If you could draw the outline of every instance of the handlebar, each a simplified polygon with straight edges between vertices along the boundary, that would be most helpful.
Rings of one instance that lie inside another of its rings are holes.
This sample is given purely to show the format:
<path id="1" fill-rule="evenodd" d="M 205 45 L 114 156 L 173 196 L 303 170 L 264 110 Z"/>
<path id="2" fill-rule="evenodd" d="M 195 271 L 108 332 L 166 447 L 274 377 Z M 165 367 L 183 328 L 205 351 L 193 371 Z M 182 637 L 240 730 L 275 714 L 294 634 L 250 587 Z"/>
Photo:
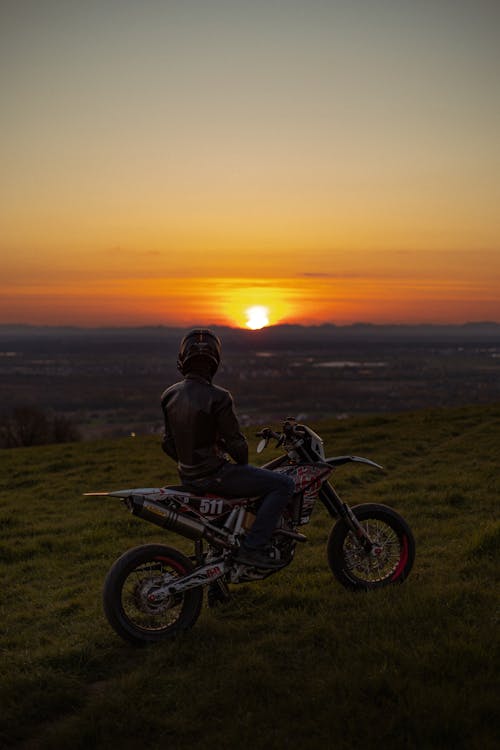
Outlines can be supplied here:
<path id="1" fill-rule="evenodd" d="M 277 433 L 270 429 L 271 428 L 265 427 L 267 428 L 264 428 L 260 431 L 256 433 L 256 437 L 261 437 L 267 440 L 271 438 L 274 438 L 278 440 L 283 436 L 279 433 Z"/>
<path id="2" fill-rule="evenodd" d="M 278 433 L 266 426 L 255 435 L 262 438 L 261 444 L 262 443 L 266 445 L 271 438 L 277 439 L 277 447 L 282 445 L 286 440 L 295 437 L 299 435 L 303 435 L 305 431 L 302 425 L 298 425 L 294 417 L 288 417 L 283 424 L 283 429 L 281 433 Z"/>

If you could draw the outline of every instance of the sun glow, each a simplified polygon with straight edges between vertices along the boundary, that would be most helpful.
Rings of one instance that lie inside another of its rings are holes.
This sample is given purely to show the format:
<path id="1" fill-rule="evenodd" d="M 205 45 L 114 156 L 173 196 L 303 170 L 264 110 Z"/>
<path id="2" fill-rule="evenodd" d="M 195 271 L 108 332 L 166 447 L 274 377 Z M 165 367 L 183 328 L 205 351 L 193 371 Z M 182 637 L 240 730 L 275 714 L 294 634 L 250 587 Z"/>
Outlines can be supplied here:
<path id="1" fill-rule="evenodd" d="M 246 326 L 252 330 L 257 330 L 269 325 L 269 311 L 267 307 L 261 306 L 252 306 L 246 310 L 247 321 Z"/>
<path id="2" fill-rule="evenodd" d="M 255 330 L 295 319 L 297 294 L 296 287 L 296 280 L 282 279 L 259 280 L 258 282 L 244 278 L 225 278 L 221 277 L 214 280 L 211 290 L 214 295 L 214 305 L 218 303 L 219 309 L 226 325 Z M 2 303 L 0 297 L 0 308 Z"/>

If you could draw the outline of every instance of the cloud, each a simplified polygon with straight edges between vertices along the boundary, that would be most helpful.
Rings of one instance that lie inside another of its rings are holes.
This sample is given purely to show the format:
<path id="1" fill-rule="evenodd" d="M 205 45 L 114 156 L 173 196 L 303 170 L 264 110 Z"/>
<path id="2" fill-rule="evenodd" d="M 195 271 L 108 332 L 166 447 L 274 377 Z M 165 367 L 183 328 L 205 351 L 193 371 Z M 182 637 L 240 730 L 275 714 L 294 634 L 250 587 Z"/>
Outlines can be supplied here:
<path id="1" fill-rule="evenodd" d="M 319 272 L 303 272 L 299 274 L 299 275 L 303 277 L 322 278 L 335 278 L 338 274 Z"/>

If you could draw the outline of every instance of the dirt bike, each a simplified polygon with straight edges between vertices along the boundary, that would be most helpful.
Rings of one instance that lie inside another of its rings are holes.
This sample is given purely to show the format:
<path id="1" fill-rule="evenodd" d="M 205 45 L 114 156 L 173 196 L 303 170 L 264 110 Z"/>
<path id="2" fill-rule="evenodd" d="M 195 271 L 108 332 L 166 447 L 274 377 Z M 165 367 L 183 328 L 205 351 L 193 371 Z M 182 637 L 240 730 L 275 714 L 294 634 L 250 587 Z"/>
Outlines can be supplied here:
<path id="1" fill-rule="evenodd" d="M 336 522 L 330 531 L 326 548 L 329 567 L 340 583 L 348 589 L 365 591 L 403 582 L 409 575 L 414 561 L 415 545 L 413 535 L 406 521 L 392 509 L 382 504 L 363 504 L 351 507 L 342 501 L 328 479 L 334 469 L 349 462 L 356 462 L 380 469 L 380 465 L 366 458 L 346 455 L 326 458 L 322 439 L 306 425 L 287 418 L 280 434 L 267 427 L 257 434 L 262 438 L 257 449 L 260 454 L 273 438 L 285 452 L 263 467 L 290 475 L 295 483 L 295 493 L 273 534 L 271 552 L 280 567 L 261 569 L 243 564 L 234 559 L 247 529 L 251 527 L 259 505 L 258 497 L 232 498 L 194 494 L 182 485 L 84 494 L 93 496 L 102 495 L 123 499 L 132 514 L 194 541 L 194 554 L 190 557 L 171 547 L 160 544 L 146 544 L 129 550 L 116 560 L 106 576 L 103 593 L 104 612 L 112 628 L 124 639 L 136 644 L 159 641 L 192 627 L 200 614 L 204 587 L 209 586 L 209 604 L 230 598 L 228 585 L 264 579 L 292 562 L 297 544 L 306 543 L 306 537 L 298 530 L 309 522 L 315 503 L 319 499 Z"/>

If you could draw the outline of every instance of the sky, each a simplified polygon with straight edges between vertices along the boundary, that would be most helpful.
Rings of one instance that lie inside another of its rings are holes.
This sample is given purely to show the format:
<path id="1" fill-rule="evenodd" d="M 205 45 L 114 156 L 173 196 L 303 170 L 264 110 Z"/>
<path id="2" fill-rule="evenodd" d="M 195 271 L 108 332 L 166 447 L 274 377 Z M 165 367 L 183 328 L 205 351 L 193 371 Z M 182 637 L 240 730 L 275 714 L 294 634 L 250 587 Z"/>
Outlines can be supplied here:
<path id="1" fill-rule="evenodd" d="M 270 323 L 458 323 L 500 319 L 500 2 L 492 0 L 85 0 L 2 0 L 0 7 L 0 259 L 0 323 L 98 325 L 246 325 L 248 306 L 266 306 Z"/>

